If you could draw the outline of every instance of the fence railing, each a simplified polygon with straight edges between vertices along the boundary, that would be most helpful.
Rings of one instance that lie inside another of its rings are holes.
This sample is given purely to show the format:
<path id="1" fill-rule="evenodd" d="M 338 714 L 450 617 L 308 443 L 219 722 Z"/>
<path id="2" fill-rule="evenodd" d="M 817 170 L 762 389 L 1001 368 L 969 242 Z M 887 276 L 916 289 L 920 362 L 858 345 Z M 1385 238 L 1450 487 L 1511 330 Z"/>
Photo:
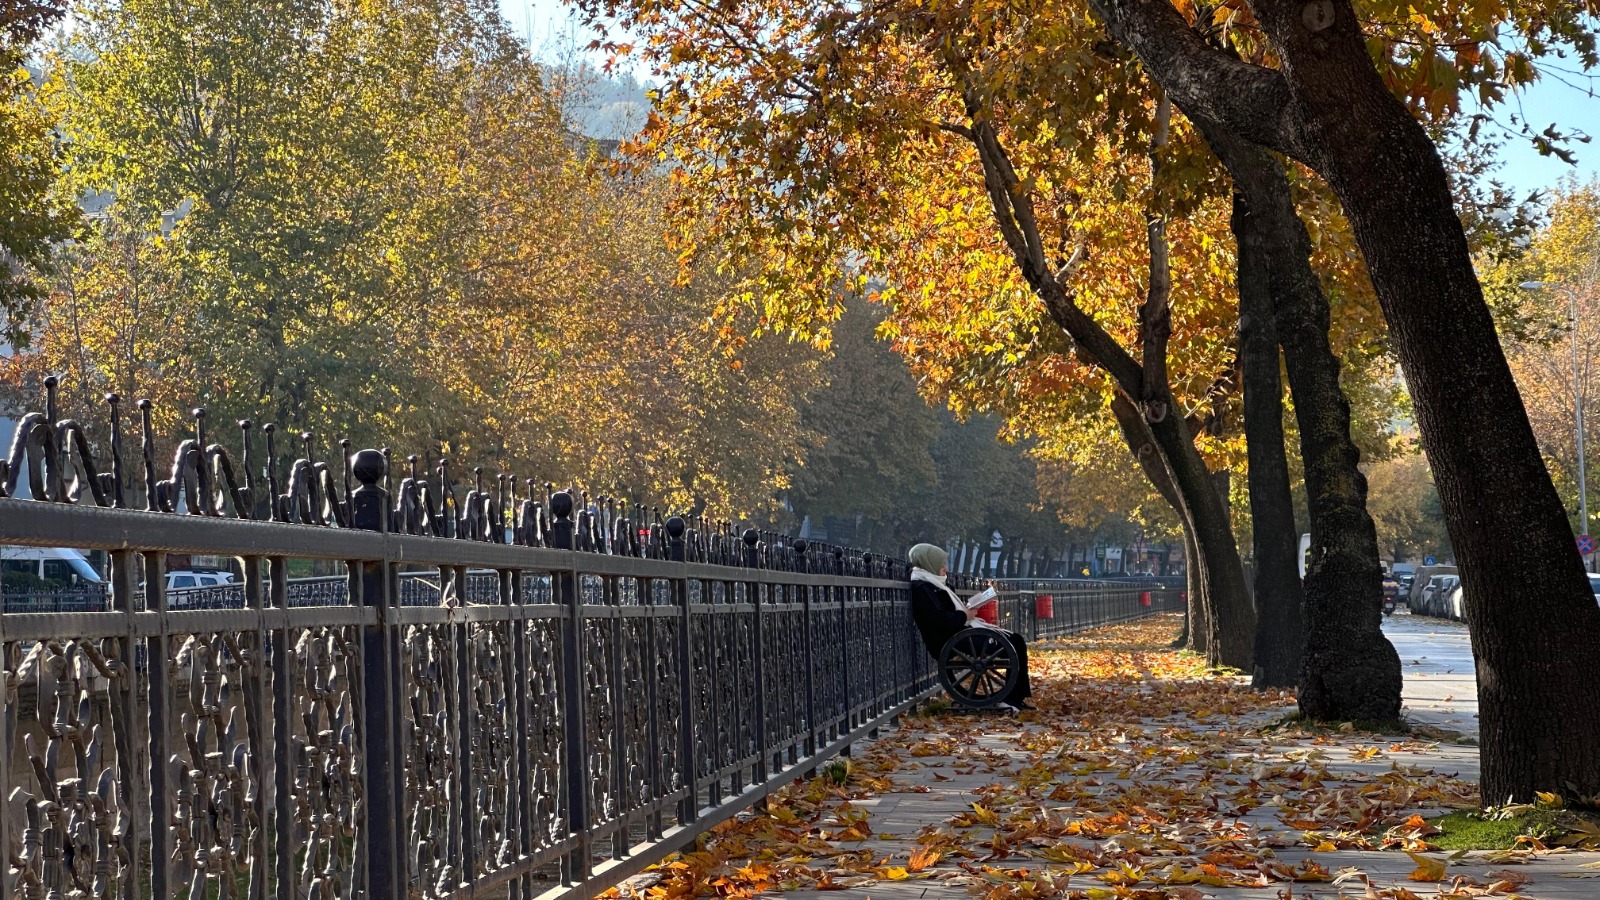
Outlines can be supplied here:
<path id="1" fill-rule="evenodd" d="M 148 405 L 141 403 L 143 491 L 126 472 L 116 397 L 111 397 L 106 466 L 95 459 L 83 426 L 57 417 L 53 392 L 46 413 L 25 415 L 0 474 L 0 543 L 107 551 L 110 602 L 91 609 L 6 605 L 0 613 L 0 836 L 7 854 L 7 897 L 200 898 L 266 900 L 589 896 L 640 870 L 891 720 L 936 687 L 935 673 L 911 620 L 904 563 L 673 517 L 559 491 L 520 500 L 509 477 L 459 496 L 443 464 L 432 482 L 415 472 L 392 488 L 386 454 L 368 450 L 345 457 L 342 483 L 310 450 L 280 473 L 269 425 L 264 485 L 257 485 L 250 423 L 241 423 L 242 457 L 205 438 L 203 414 L 175 452 L 169 477 L 158 479 Z M 168 554 L 237 558 L 242 583 L 193 593 L 165 590 Z M 303 582 L 286 577 L 293 559 L 333 562 L 344 576 Z M 1110 605 L 1081 611 L 1112 622 L 1120 609 Z"/>
<path id="2" fill-rule="evenodd" d="M 1078 580 L 1074 579 L 1008 579 L 995 582 L 1000 589 L 998 616 L 1000 626 L 1019 633 L 1031 640 L 1044 640 L 1106 625 L 1139 619 L 1157 613 L 1179 611 L 1186 609 L 1186 592 L 1171 579 Z"/>
<path id="3" fill-rule="evenodd" d="M 110 594 L 101 586 L 53 591 L 17 591 L 0 589 L 0 607 L 9 612 L 102 612 L 112 610 Z M 170 588 L 164 591 L 168 610 L 242 609 L 247 606 L 247 588 L 241 582 L 202 587 Z M 288 607 L 349 605 L 351 601 L 349 579 L 341 576 L 286 578 L 284 594 Z M 437 606 L 443 604 L 443 584 L 437 571 L 401 571 L 396 575 L 399 603 L 404 606 Z M 498 603 L 498 574 L 492 571 L 468 571 L 465 582 L 466 603 Z M 143 583 L 132 593 L 136 603 L 143 602 Z"/>

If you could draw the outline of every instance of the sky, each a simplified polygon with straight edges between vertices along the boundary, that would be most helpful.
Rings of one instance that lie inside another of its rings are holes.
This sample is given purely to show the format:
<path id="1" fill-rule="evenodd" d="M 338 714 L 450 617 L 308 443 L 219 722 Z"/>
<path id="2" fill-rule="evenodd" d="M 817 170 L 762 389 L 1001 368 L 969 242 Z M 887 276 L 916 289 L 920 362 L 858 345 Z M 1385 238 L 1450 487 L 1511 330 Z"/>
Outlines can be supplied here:
<path id="1" fill-rule="evenodd" d="M 1600 176 L 1600 95 L 1600 74 L 1587 78 L 1554 72 L 1568 84 L 1547 76 L 1521 94 L 1517 101 L 1496 112 L 1502 120 L 1520 104 L 1519 118 L 1524 118 L 1537 132 L 1554 123 L 1565 131 L 1580 130 L 1592 136 L 1592 142 L 1570 144 L 1577 158 L 1577 166 L 1569 165 L 1555 156 L 1542 157 L 1527 140 L 1508 139 L 1501 153 L 1504 164 L 1494 176 L 1522 196 L 1552 186 L 1567 174 L 1575 174 L 1581 182 Z M 561 0 L 499 0 L 503 13 L 515 29 L 528 40 L 536 55 L 563 45 L 586 45 L 594 36 L 580 31 Z M 648 73 L 638 71 L 637 76 L 643 79 Z M 603 61 L 597 54 L 595 63 Z"/>

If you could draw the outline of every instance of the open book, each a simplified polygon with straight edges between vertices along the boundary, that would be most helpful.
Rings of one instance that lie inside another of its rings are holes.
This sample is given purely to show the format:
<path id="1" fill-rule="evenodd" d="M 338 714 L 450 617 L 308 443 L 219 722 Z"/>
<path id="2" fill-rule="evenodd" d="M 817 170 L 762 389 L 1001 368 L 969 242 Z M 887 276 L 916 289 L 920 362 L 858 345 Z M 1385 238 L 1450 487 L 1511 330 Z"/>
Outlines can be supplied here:
<path id="1" fill-rule="evenodd" d="M 965 609 L 970 610 L 974 610 L 996 600 L 997 596 L 997 592 L 995 588 L 991 586 L 985 590 L 966 599 L 964 602 Z"/>

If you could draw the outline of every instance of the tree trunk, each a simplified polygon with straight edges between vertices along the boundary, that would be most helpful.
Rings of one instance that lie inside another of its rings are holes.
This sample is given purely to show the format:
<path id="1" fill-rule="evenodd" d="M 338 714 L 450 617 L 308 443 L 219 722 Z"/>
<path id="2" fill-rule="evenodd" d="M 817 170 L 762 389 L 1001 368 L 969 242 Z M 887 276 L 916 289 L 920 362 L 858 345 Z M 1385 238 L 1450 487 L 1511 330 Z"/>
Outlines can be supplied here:
<path id="1" fill-rule="evenodd" d="M 1270 274 L 1273 322 L 1284 353 L 1300 431 L 1313 541 L 1305 582 L 1305 656 L 1298 697 L 1302 713 L 1318 720 L 1392 720 L 1400 714 L 1402 679 L 1399 656 L 1381 630 L 1382 576 L 1375 527 L 1366 506 L 1367 482 L 1359 467 L 1359 451 L 1350 437 L 1350 407 L 1339 384 L 1339 362 L 1329 342 L 1330 309 L 1319 280 L 1310 265 L 1311 238 L 1296 211 L 1283 165 L 1269 153 L 1208 122 L 1201 129 L 1232 175 L 1240 195 L 1235 212 L 1236 221 L 1242 217 L 1248 237 L 1240 240 L 1263 254 Z"/>
<path id="2" fill-rule="evenodd" d="M 1213 484 L 1214 473 L 1209 472 L 1188 438 L 1185 425 L 1173 415 L 1152 423 L 1136 411 L 1130 401 L 1119 395 L 1112 403 L 1126 437 L 1136 425 L 1143 425 L 1141 446 L 1135 453 L 1151 482 L 1176 509 L 1185 528 L 1189 588 L 1188 647 L 1206 656 L 1209 665 L 1234 667 L 1249 672 L 1254 648 L 1255 615 L 1224 500 Z M 1171 461 L 1177 456 L 1185 472 L 1180 476 Z"/>
<path id="3" fill-rule="evenodd" d="M 1165 459 L 1188 520 L 1192 523 L 1205 586 L 1205 602 L 1201 608 L 1206 615 L 1206 630 L 1198 632 L 1206 639 L 1208 663 L 1234 667 L 1247 672 L 1252 669 L 1256 618 L 1226 507 L 1212 484 L 1212 475 L 1191 442 L 1184 422 L 1175 414 L 1150 422 L 1152 438 Z M 1166 395 L 1169 410 L 1174 408 L 1170 393 Z"/>
<path id="4" fill-rule="evenodd" d="M 1209 649 L 1208 634 L 1211 615 L 1200 615 L 1201 627 L 1195 627 L 1196 611 L 1204 608 L 1206 603 L 1204 578 L 1200 577 L 1194 530 L 1185 510 L 1185 505 L 1155 444 L 1148 423 L 1130 400 L 1120 394 L 1113 397 L 1111 407 L 1125 441 L 1148 481 L 1173 510 L 1181 523 L 1186 556 L 1186 577 L 1188 592 L 1188 603 L 1182 631 L 1172 646 L 1177 649 L 1186 648 L 1205 654 Z"/>
<path id="5" fill-rule="evenodd" d="M 1209 486 L 1207 469 L 1192 444 L 1166 378 L 1165 341 L 1170 324 L 1161 290 L 1166 286 L 1164 235 L 1152 220 L 1150 292 L 1140 310 L 1143 359 L 1135 360 L 1125 348 L 1069 296 L 1061 278 L 1076 264 L 1071 262 L 1060 271 L 1045 258 L 1030 191 L 1021 184 L 992 122 L 988 120 L 982 96 L 970 86 L 965 89 L 970 126 L 962 131 L 972 142 L 985 172 L 985 187 L 1004 240 L 1013 253 L 1020 272 L 1044 304 L 1052 319 L 1073 339 L 1075 352 L 1087 363 L 1105 369 L 1120 394 L 1138 403 L 1183 503 L 1186 517 L 1194 529 L 1214 620 L 1207 661 L 1250 671 L 1255 619 L 1225 507 Z"/>
<path id="6" fill-rule="evenodd" d="M 1487 803 L 1529 799 L 1536 789 L 1592 797 L 1600 794 L 1600 616 L 1562 504 L 1550 481 L 1479 286 L 1442 163 L 1425 130 L 1385 86 L 1372 64 L 1349 0 L 1337 0 L 1331 26 L 1313 34 L 1303 26 L 1299 6 L 1275 0 L 1256 4 L 1264 24 L 1285 58 L 1285 73 L 1307 143 L 1347 213 L 1370 272 L 1405 372 L 1460 569 L 1477 665 L 1482 733 L 1482 795 Z"/>
<path id="7" fill-rule="evenodd" d="M 1248 457 L 1248 480 L 1255 566 L 1254 595 L 1257 617 L 1253 687 L 1262 688 L 1295 686 L 1300 674 L 1304 636 L 1302 628 L 1303 595 L 1297 563 L 1298 541 L 1284 440 L 1279 347 L 1273 320 L 1272 286 L 1258 218 L 1251 216 L 1242 197 L 1235 194 L 1232 224 L 1237 246 L 1240 348 L 1242 363 L 1243 415 Z"/>
<path id="8" fill-rule="evenodd" d="M 1196 612 L 1203 601 L 1204 583 L 1198 564 L 1198 551 L 1190 528 L 1185 527 L 1183 534 L 1185 554 L 1186 601 L 1182 630 L 1174 648 L 1186 648 L 1203 655 L 1206 651 L 1202 637 L 1203 631 L 1195 627 Z"/>
<path id="9" fill-rule="evenodd" d="M 1551 482 L 1482 295 L 1442 161 L 1422 126 L 1387 88 L 1373 64 L 1351 0 L 1329 0 L 1322 5 L 1282 0 L 1254 0 L 1252 7 L 1281 64 L 1278 70 L 1247 64 L 1209 47 L 1170 4 L 1091 0 L 1186 112 L 1209 114 L 1247 139 L 1289 154 L 1318 170 L 1338 196 L 1360 247 L 1405 373 L 1462 577 L 1477 667 L 1482 735 L 1482 795 L 1490 803 L 1530 799 L 1538 789 L 1600 797 L 1600 617 L 1562 504 Z"/>
<path id="10" fill-rule="evenodd" d="M 1142 377 L 1139 404 L 1151 436 L 1162 457 L 1185 516 L 1193 530 L 1206 575 L 1205 598 L 1209 629 L 1205 635 L 1208 663 L 1250 670 L 1254 646 L 1255 616 L 1228 516 L 1226 499 L 1211 491 L 1211 474 L 1193 446 L 1192 437 L 1170 387 L 1167 357 L 1171 326 L 1170 305 L 1171 277 L 1165 206 L 1156 191 L 1146 206 L 1146 216 L 1149 259 L 1146 299 L 1140 308 Z M 1152 183 L 1160 183 L 1161 151 L 1168 142 L 1171 104 L 1165 93 L 1158 94 L 1149 160 Z"/>

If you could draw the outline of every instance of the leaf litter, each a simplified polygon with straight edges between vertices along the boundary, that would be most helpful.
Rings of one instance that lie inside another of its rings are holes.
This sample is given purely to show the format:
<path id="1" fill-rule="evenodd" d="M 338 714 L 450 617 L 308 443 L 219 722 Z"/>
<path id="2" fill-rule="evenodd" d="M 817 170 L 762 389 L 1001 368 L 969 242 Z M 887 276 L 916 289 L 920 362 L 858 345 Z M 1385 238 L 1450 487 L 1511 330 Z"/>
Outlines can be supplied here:
<path id="1" fill-rule="evenodd" d="M 913 717 L 851 758 L 846 779 L 826 776 L 795 782 L 770 796 L 766 810 L 745 813 L 712 829 L 689 851 L 669 857 L 644 880 L 607 895 L 662 900 L 696 897 L 742 898 L 768 892 L 863 889 L 899 881 L 929 881 L 928 897 L 969 895 L 990 900 L 1197 900 L 1228 895 L 1227 888 L 1275 888 L 1279 900 L 1345 897 L 1366 900 L 1514 898 L 1530 878 L 1509 868 L 1474 876 L 1449 871 L 1466 862 L 1512 865 L 1566 849 L 1531 840 L 1516 849 L 1468 860 L 1465 852 L 1442 854 L 1428 839 L 1440 832 L 1423 815 L 1480 806 L 1476 783 L 1408 761 L 1438 748 L 1436 743 L 1364 733 L 1349 725 L 1329 731 L 1286 721 L 1292 694 L 1250 689 L 1245 678 L 1209 671 L 1198 656 L 1166 648 L 1181 621 L 1169 614 L 1039 644 L 1031 654 L 1037 711 L 1011 717 L 950 712 Z M 1416 866 L 1408 876 L 1376 878 L 1357 866 L 1335 866 L 1339 850 L 1404 852 Z M 940 803 L 917 794 L 964 799 L 913 834 L 904 834 L 920 803 Z M 897 796 L 895 823 L 874 825 L 871 806 Z"/>

